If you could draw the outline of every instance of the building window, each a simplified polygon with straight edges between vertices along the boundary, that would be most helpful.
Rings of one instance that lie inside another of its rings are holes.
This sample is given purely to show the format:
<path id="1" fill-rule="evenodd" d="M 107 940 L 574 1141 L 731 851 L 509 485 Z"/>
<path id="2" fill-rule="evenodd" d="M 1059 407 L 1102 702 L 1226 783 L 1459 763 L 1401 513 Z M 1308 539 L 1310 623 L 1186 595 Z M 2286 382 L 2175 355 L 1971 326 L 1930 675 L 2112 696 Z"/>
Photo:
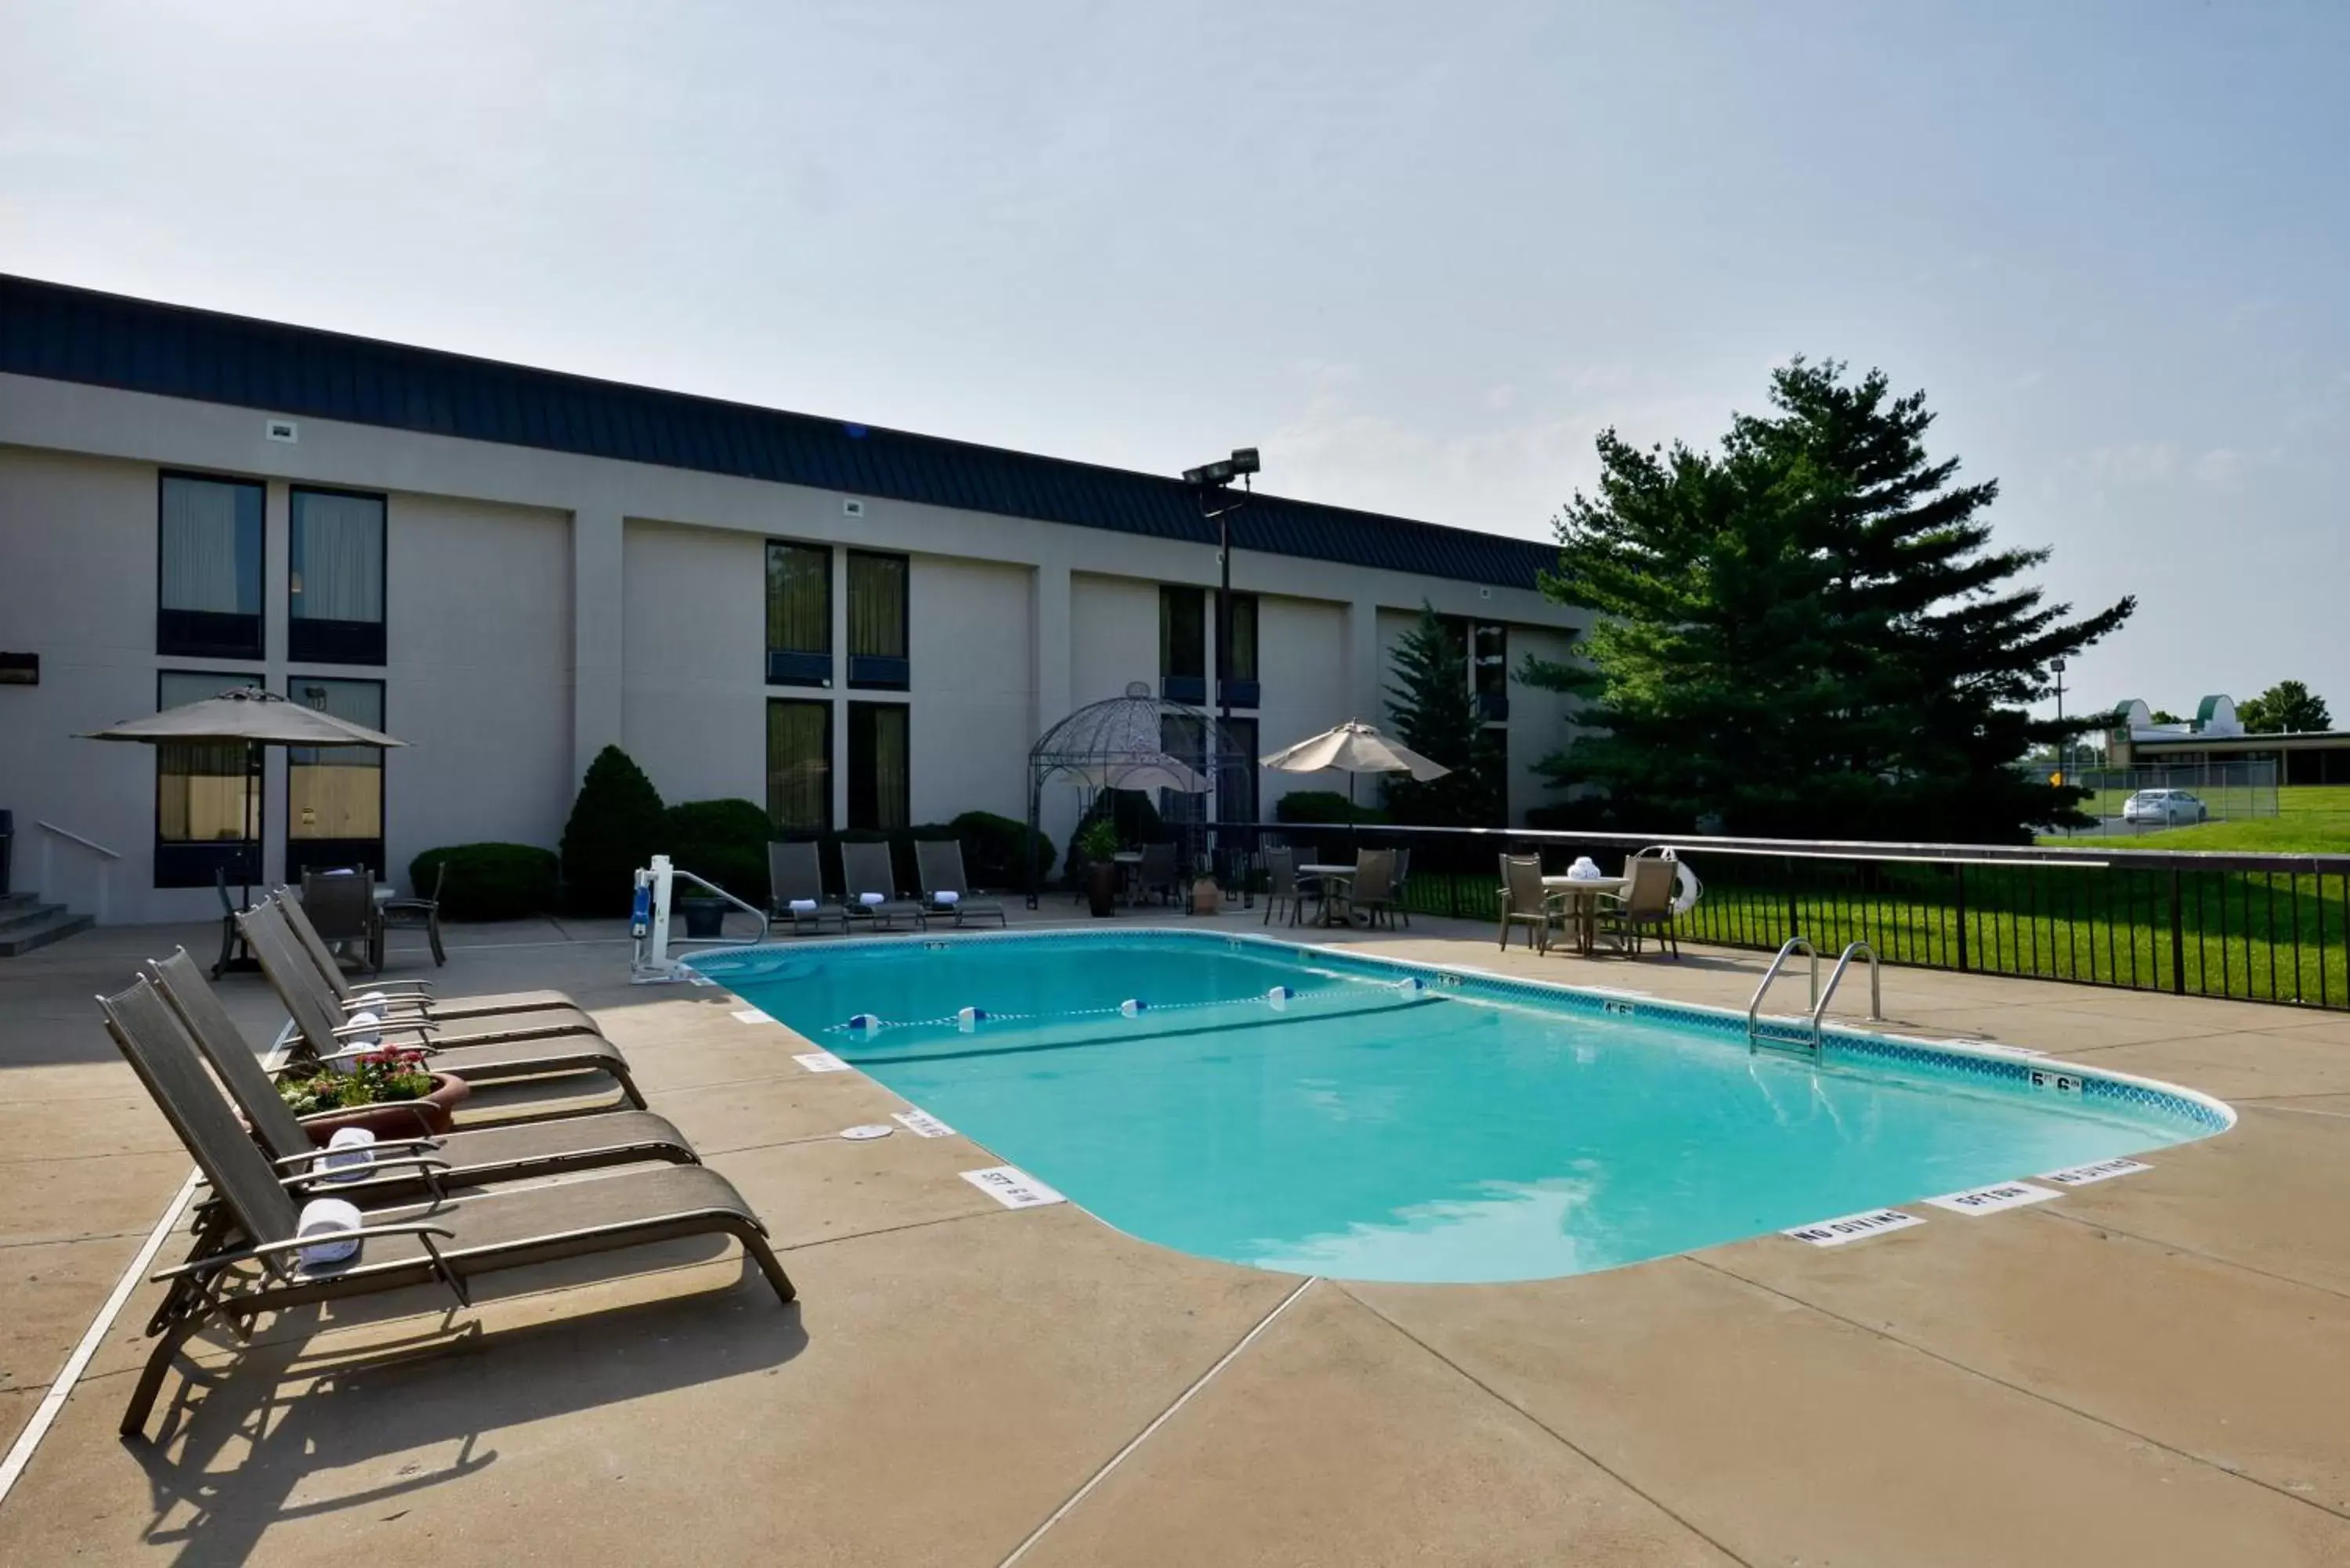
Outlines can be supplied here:
<path id="1" fill-rule="evenodd" d="M 362 866 L 378 874 L 384 872 L 385 815 L 383 752 L 371 746 L 287 748 L 286 877 L 296 882 L 304 871 Z M 380 680 L 296 676 L 287 679 L 290 701 L 371 729 L 383 730 L 385 685 Z"/>
<path id="2" fill-rule="evenodd" d="M 830 772 L 832 705 L 823 701 L 772 700 L 767 704 L 767 790 L 769 815 L 779 831 L 828 832 L 833 824 Z"/>
<path id="3" fill-rule="evenodd" d="M 1162 699 L 1201 705 L 1206 701 L 1205 590 L 1195 587 L 1162 586 L 1159 590 L 1159 659 Z"/>
<path id="4" fill-rule="evenodd" d="M 848 685 L 853 688 L 905 691 L 910 686 L 908 638 L 909 601 L 909 563 L 907 557 L 851 551 L 847 557 L 848 626 Z"/>
<path id="5" fill-rule="evenodd" d="M 379 665 L 387 663 L 385 628 L 386 507 L 384 497 L 296 487 L 290 493 L 288 563 L 288 657 L 292 661 Z"/>
<path id="6" fill-rule="evenodd" d="M 1231 600 L 1229 644 L 1219 662 L 1220 701 L 1232 707 L 1255 708 L 1261 705 L 1258 649 L 1259 602 L 1255 595 L 1233 594 Z"/>
<path id="7" fill-rule="evenodd" d="M 212 887 L 217 871 L 225 870 L 232 882 L 259 881 L 262 876 L 257 854 L 249 853 L 260 836 L 260 780 L 250 775 L 247 747 L 237 743 L 166 742 L 155 747 L 157 772 L 155 886 L 159 888 Z M 225 691 L 255 684 L 254 678 L 231 672 L 160 671 L 157 705 L 159 712 L 213 697 Z"/>
<path id="8" fill-rule="evenodd" d="M 847 710 L 848 826 L 853 829 L 892 830 L 910 826 L 909 708 L 904 704 L 851 702 Z"/>
<path id="9" fill-rule="evenodd" d="M 1482 622 L 1471 625 L 1470 641 L 1470 679 L 1483 717 L 1490 722 L 1505 722 L 1508 717 L 1508 659 L 1506 626 Z"/>
<path id="10" fill-rule="evenodd" d="M 260 659 L 265 657 L 262 607 L 264 487 L 260 483 L 166 473 L 161 476 L 159 527 L 157 652 L 169 656 Z"/>
<path id="11" fill-rule="evenodd" d="M 828 547 L 770 541 L 766 547 L 766 603 L 767 683 L 829 688 L 832 683 L 831 552 Z"/>

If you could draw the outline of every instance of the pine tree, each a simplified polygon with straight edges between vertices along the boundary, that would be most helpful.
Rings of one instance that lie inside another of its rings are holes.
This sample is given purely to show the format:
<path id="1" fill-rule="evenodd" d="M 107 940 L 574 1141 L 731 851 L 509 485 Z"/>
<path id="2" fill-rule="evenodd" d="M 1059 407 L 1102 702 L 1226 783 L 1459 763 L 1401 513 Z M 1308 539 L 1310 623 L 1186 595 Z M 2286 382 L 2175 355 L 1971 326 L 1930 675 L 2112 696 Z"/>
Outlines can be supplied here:
<path id="1" fill-rule="evenodd" d="M 1423 783 L 1396 774 L 1386 781 L 1386 804 L 1394 821 L 1422 826 L 1502 826 L 1500 803 L 1501 760 L 1470 683 L 1465 628 L 1439 617 L 1425 602 L 1419 622 L 1398 640 L 1392 658 L 1396 680 L 1386 689 L 1398 738 L 1406 747 L 1453 771 L 1442 778 Z"/>
<path id="2" fill-rule="evenodd" d="M 1997 496 L 1996 482 L 1957 485 L 1957 460 L 1929 461 L 1922 440 L 1932 421 L 1921 393 L 1894 398 L 1881 371 L 1847 382 L 1841 364 L 1794 361 L 1773 374 L 1770 414 L 1737 417 L 1718 452 L 1635 450 L 1608 431 L 1598 441 L 1603 472 L 1596 496 L 1575 495 L 1560 519 L 1561 562 L 1544 586 L 1553 598 L 1601 611 L 1582 664 L 1528 663 L 1520 679 L 1589 698 L 1577 723 L 1596 727 L 1542 765 L 1554 783 L 1600 785 L 1620 823 L 1648 832 L 1717 823 L 1730 832 L 1783 836 L 2027 841 L 2034 826 L 2080 821 L 2077 790 L 2053 787 L 2016 766 L 2030 751 L 2080 728 L 2032 718 L 2023 706 L 2048 692 L 2047 665 L 2106 636 L 2134 610 L 2130 598 L 2080 621 L 2017 578 L 2046 561 L 2047 550 L 1994 549 L 1983 511 Z"/>

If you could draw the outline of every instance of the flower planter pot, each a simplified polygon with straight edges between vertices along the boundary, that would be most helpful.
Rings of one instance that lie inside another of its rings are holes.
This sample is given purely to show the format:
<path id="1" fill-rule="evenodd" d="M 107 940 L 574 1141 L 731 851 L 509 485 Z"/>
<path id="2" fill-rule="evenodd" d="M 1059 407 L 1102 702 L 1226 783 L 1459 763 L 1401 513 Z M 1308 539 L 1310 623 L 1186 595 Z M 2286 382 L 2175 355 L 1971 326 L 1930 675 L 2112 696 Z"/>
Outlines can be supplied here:
<path id="1" fill-rule="evenodd" d="M 350 1108 L 305 1120 L 304 1127 L 315 1145 L 326 1147 L 335 1132 L 347 1127 L 361 1127 L 374 1133 L 380 1139 L 446 1135 L 451 1130 L 452 1109 L 468 1096 L 471 1087 L 464 1080 L 447 1075 L 435 1075 L 435 1087 L 421 1099 L 387 1102 Z"/>
<path id="2" fill-rule="evenodd" d="M 709 898 L 687 898 L 677 900 L 676 906 L 684 915 L 687 934 L 690 938 L 709 939 L 723 936 L 723 920 L 728 906 L 723 900 Z"/>
<path id="3" fill-rule="evenodd" d="M 1114 913 L 1116 894 L 1121 867 L 1113 862 L 1094 862 L 1087 867 L 1086 885 L 1090 913 L 1097 918 L 1108 918 Z"/>

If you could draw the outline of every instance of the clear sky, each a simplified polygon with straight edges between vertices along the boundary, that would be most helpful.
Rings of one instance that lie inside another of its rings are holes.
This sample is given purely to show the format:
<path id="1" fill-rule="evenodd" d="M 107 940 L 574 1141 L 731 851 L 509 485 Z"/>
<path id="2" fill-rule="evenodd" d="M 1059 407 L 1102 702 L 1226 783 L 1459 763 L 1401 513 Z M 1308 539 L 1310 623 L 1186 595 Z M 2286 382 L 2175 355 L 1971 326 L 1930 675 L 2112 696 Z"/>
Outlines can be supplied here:
<path id="1" fill-rule="evenodd" d="M 1711 441 L 1789 354 L 1842 358 L 1929 392 L 1940 447 L 2002 483 L 2002 538 L 2056 548 L 2046 583 L 2084 609 L 2137 592 L 2137 621 L 2075 665 L 2067 709 L 2134 696 L 2187 712 L 2199 694 L 2303 678 L 2350 719 L 2350 5 L 2166 5 L 2148 0 L 1923 4 L 977 4 L 194 3 L 0 0 L 0 270 L 1161 472 L 1256 443 L 1275 492 L 1534 537 L 1594 471 L 1593 432 Z"/>

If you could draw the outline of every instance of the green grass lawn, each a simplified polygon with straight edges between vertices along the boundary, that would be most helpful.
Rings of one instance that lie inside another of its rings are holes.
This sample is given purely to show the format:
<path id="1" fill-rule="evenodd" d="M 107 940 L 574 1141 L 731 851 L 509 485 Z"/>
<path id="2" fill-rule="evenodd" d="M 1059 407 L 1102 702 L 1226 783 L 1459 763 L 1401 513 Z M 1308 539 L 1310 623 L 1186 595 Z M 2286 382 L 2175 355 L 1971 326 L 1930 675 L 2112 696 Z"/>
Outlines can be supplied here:
<path id="1" fill-rule="evenodd" d="M 2282 786 L 2276 791 L 2279 814 L 2272 817 L 2249 817 L 2137 834 L 2049 836 L 2039 840 L 2043 845 L 2076 846 L 2126 843 L 2136 848 L 2257 853 L 2350 853 L 2350 785 L 2310 786 Z M 2118 813 L 2122 794 L 2105 792 L 2114 796 L 2107 814 Z"/>

